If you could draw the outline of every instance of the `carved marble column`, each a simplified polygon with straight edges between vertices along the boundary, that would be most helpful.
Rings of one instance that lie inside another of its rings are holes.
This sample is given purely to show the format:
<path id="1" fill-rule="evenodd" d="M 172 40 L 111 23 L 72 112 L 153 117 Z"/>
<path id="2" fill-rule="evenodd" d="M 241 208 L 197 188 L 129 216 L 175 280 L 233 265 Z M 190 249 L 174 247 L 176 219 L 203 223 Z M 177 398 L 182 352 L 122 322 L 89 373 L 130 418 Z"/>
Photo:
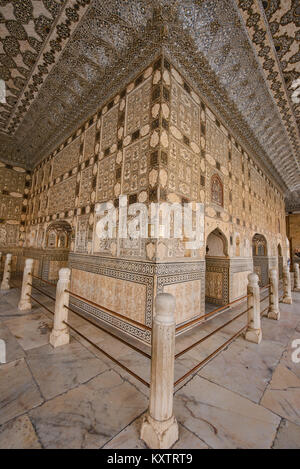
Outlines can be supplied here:
<path id="1" fill-rule="evenodd" d="M 173 413 L 174 371 L 175 329 L 175 319 L 174 315 L 175 307 L 175 299 L 171 294 L 163 293 L 156 296 L 156 314 L 153 321 L 152 338 L 152 353 L 151 372 L 150 395 L 149 409 L 142 424 L 141 431 L 141 437 L 151 449 L 168 449 L 178 440 L 178 425 Z"/>
<path id="2" fill-rule="evenodd" d="M 0 339 L 0 364 L 5 364 L 6 362 L 6 341 L 5 343 L 4 339 Z"/>
<path id="3" fill-rule="evenodd" d="M 272 269 L 269 271 L 270 289 L 270 303 L 268 313 L 268 318 L 276 320 L 280 320 L 279 301 L 279 297 L 278 278 L 278 274 L 276 269 Z"/>
<path id="4" fill-rule="evenodd" d="M 289 269 L 287 265 L 284 265 L 283 268 L 283 290 L 284 290 L 282 302 L 288 304 L 292 304 L 291 287 L 291 281 Z"/>
<path id="5" fill-rule="evenodd" d="M 54 322 L 54 326 L 50 335 L 50 344 L 55 348 L 69 343 L 70 338 L 68 328 L 64 322 L 67 321 L 68 315 L 68 310 L 64 307 L 69 305 L 69 294 L 65 290 L 69 289 L 70 279 L 70 272 L 71 272 L 69 268 L 63 268 L 59 270 L 59 278 L 56 289 L 56 298 L 55 307 Z"/>
<path id="6" fill-rule="evenodd" d="M 33 270 L 33 266 L 34 260 L 29 258 L 30 259 L 26 259 L 25 264 L 23 276 L 21 295 L 20 300 L 18 305 L 18 309 L 22 311 L 26 311 L 31 310 L 32 306 L 31 299 L 29 295 L 31 295 L 32 287 L 31 288 L 32 279 L 31 275 Z"/>
<path id="7" fill-rule="evenodd" d="M 3 278 L 1 284 L 1 290 L 6 290 L 10 289 L 10 285 L 9 285 L 11 274 L 11 266 L 12 254 L 7 254 L 6 257 L 4 269 Z"/>
<path id="8" fill-rule="evenodd" d="M 248 341 L 253 342 L 259 344 L 262 339 L 261 321 L 260 310 L 260 291 L 258 283 L 259 279 L 257 274 L 252 273 L 248 275 L 248 281 L 247 294 L 250 295 L 247 300 L 248 312 L 248 327 L 246 331 L 245 338 Z"/>
<path id="9" fill-rule="evenodd" d="M 300 272 L 299 265 L 298 263 L 294 263 L 294 290 L 296 291 L 300 291 Z"/>

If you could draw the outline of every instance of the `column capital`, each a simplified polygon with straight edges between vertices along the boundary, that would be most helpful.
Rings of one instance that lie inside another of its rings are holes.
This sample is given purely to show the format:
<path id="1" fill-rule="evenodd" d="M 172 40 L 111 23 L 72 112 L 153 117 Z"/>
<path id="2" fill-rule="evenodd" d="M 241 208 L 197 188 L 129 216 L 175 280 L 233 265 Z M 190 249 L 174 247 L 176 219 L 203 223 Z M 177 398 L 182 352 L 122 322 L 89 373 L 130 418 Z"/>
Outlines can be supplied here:
<path id="1" fill-rule="evenodd" d="M 32 266 L 34 262 L 34 259 L 30 258 L 27 258 L 25 261 L 25 267 L 29 267 L 28 268 Z"/>
<path id="2" fill-rule="evenodd" d="M 175 309 L 175 299 L 173 295 L 166 293 L 161 293 L 156 296 L 155 302 L 156 312 L 156 314 L 154 320 L 158 321 L 163 324 L 168 324 L 175 323 L 174 313 Z"/>
<path id="3" fill-rule="evenodd" d="M 61 268 L 59 271 L 59 280 L 64 280 L 68 281 L 70 277 L 71 270 L 68 268 Z"/>
<path id="4" fill-rule="evenodd" d="M 258 286 L 259 278 L 257 274 L 255 273 L 250 273 L 248 276 L 248 280 L 249 284 L 247 284 L 251 287 L 255 287 Z"/>

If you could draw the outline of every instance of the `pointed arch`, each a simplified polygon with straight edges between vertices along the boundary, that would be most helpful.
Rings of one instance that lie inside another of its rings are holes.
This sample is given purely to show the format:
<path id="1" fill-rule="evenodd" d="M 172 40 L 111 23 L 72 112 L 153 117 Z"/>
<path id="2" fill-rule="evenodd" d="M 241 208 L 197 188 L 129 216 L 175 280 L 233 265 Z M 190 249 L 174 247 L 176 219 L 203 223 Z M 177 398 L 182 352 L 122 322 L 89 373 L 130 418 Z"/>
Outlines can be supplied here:
<path id="1" fill-rule="evenodd" d="M 258 275 L 259 279 L 259 283 L 260 287 L 267 285 L 269 276 L 268 248 L 267 241 L 264 235 L 259 233 L 255 233 L 252 239 L 253 262 L 254 272 Z"/>
<path id="2" fill-rule="evenodd" d="M 223 184 L 218 174 L 214 174 L 211 179 L 211 202 L 218 205 L 223 207 L 224 205 L 224 195 Z"/>
<path id="3" fill-rule="evenodd" d="M 252 239 L 253 256 L 267 256 L 268 254 L 267 241 L 264 235 L 257 233 L 256 232 Z"/>
<path id="4" fill-rule="evenodd" d="M 228 241 L 226 236 L 222 231 L 220 228 L 215 228 L 209 233 L 206 239 L 206 254 L 207 256 L 216 257 L 227 257 L 228 255 Z"/>
<path id="5" fill-rule="evenodd" d="M 46 248 L 58 248 L 65 249 L 69 247 L 70 243 L 70 239 L 72 228 L 70 224 L 62 219 L 62 221 L 52 222 L 48 227 L 46 231 Z"/>

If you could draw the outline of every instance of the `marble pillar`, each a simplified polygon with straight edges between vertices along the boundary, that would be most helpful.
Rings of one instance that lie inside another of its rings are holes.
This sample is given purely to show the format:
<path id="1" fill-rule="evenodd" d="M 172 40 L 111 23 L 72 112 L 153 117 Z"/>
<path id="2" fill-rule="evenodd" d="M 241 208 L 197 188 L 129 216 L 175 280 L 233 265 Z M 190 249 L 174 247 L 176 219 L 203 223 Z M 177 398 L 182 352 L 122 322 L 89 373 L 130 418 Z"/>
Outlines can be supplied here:
<path id="1" fill-rule="evenodd" d="M 34 260 L 29 258 L 30 259 L 26 259 L 25 264 L 23 276 L 21 295 L 20 300 L 18 305 L 18 309 L 22 311 L 27 311 L 31 310 L 32 306 L 31 299 L 29 295 L 31 295 L 32 289 L 31 285 L 32 281 L 32 277 L 31 275 L 33 271 L 33 266 Z"/>
<path id="2" fill-rule="evenodd" d="M 269 273 L 270 285 L 270 301 L 268 313 L 268 318 L 276 320 L 280 320 L 279 301 L 279 295 L 278 278 L 278 274 L 276 269 L 270 269 Z"/>
<path id="3" fill-rule="evenodd" d="M 3 278 L 1 284 L 1 290 L 6 290 L 10 289 L 10 283 L 9 285 L 11 274 L 11 268 L 12 254 L 7 254 L 6 257 L 4 269 Z"/>
<path id="4" fill-rule="evenodd" d="M 152 338 L 152 351 L 151 372 L 150 395 L 149 409 L 143 421 L 141 429 L 141 439 L 152 449 L 169 449 L 178 439 L 178 425 L 173 413 L 174 371 L 175 333 L 175 319 L 174 315 L 175 307 L 175 299 L 171 294 L 163 293 L 156 296 L 156 314 L 153 321 Z"/>
<path id="5" fill-rule="evenodd" d="M 248 274 L 248 281 L 247 294 L 250 295 L 247 300 L 248 312 L 248 325 L 245 336 L 245 340 L 259 344 L 262 339 L 261 321 L 260 310 L 260 291 L 258 282 L 259 280 L 258 275 L 254 273 Z"/>
<path id="6" fill-rule="evenodd" d="M 283 268 L 283 292 L 284 290 L 282 302 L 288 304 L 292 304 L 291 287 L 291 279 L 289 269 L 287 265 L 284 265 Z"/>
<path id="7" fill-rule="evenodd" d="M 0 364 L 5 364 L 6 362 L 6 343 L 4 339 L 0 339 Z"/>
<path id="8" fill-rule="evenodd" d="M 55 307 L 54 322 L 54 326 L 50 335 L 50 344 L 55 348 L 69 343 L 70 337 L 67 325 L 63 322 L 68 320 L 68 311 L 65 305 L 68 306 L 69 304 L 69 294 L 65 291 L 69 289 L 70 283 L 70 268 L 62 268 L 59 272 L 59 278 L 56 289 L 56 298 Z"/>
<path id="9" fill-rule="evenodd" d="M 298 263 L 294 263 L 294 290 L 296 291 L 300 291 L 300 272 L 299 265 Z"/>

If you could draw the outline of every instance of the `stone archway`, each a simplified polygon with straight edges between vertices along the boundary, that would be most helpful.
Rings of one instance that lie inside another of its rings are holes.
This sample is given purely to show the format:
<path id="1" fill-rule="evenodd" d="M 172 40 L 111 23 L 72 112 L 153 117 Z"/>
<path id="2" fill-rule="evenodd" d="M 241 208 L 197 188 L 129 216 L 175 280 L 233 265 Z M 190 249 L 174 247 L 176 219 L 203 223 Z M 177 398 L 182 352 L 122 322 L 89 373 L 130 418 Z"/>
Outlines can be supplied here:
<path id="1" fill-rule="evenodd" d="M 206 244 L 206 259 L 205 282 L 205 289 L 206 311 L 211 309 L 210 304 L 226 305 L 229 301 L 229 269 L 228 246 L 228 242 L 224 233 L 219 228 L 215 228 L 207 237 Z"/>
<path id="2" fill-rule="evenodd" d="M 255 233 L 252 239 L 252 244 L 253 264 L 254 272 L 258 275 L 259 279 L 259 283 L 260 287 L 262 287 L 268 284 L 269 271 L 268 258 L 268 250 L 267 241 L 263 234 Z"/>

